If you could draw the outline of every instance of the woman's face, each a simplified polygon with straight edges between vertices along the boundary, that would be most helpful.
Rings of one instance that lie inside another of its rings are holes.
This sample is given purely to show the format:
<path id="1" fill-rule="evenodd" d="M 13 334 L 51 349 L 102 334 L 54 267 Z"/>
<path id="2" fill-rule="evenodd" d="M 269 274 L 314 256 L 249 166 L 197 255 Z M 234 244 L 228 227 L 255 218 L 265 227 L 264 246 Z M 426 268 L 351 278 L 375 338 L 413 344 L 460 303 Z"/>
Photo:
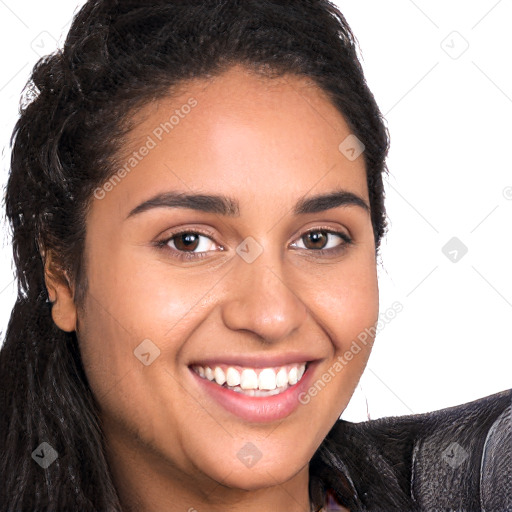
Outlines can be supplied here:
<path id="1" fill-rule="evenodd" d="M 377 322 L 378 308 L 375 249 L 370 213 L 363 205 L 369 203 L 363 155 L 350 151 L 349 126 L 317 87 L 297 77 L 269 81 L 236 67 L 213 80 L 192 82 L 175 97 L 152 103 L 137 114 L 138 122 L 120 156 L 117 177 L 97 190 L 87 220 L 86 253 L 88 288 L 83 310 L 79 310 L 77 328 L 86 374 L 98 403 L 108 444 L 117 459 L 143 482 L 165 477 L 192 487 L 214 488 L 217 481 L 228 487 L 254 490 L 282 483 L 306 473 L 309 460 L 348 403 L 369 357 L 372 337 L 357 338 Z M 227 378 L 236 391 L 220 385 Z"/>

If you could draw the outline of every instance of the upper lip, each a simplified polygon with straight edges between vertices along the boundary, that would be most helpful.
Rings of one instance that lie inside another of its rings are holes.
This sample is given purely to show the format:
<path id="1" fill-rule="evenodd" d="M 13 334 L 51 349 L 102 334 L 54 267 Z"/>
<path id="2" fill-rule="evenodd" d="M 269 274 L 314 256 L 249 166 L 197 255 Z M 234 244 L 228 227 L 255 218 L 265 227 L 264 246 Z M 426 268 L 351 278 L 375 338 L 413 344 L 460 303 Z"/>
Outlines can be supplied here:
<path id="1" fill-rule="evenodd" d="M 319 360 L 321 358 L 303 353 L 281 353 L 274 355 L 251 355 L 247 354 L 239 355 L 227 355 L 219 357 L 203 358 L 192 363 L 188 366 L 205 366 L 228 365 L 252 368 L 267 368 L 283 366 L 298 363 L 310 363 Z"/>

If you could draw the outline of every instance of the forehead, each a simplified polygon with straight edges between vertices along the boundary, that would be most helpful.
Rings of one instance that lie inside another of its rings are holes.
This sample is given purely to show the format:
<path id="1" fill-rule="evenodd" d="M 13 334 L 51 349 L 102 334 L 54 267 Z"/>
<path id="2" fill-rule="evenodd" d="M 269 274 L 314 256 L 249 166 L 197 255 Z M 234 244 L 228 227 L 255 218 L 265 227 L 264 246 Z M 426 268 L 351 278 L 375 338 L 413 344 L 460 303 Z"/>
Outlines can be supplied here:
<path id="1" fill-rule="evenodd" d="M 214 191 L 239 198 L 241 203 L 254 203 L 257 197 L 270 201 L 293 201 L 314 188 L 316 193 L 342 187 L 367 198 L 365 166 L 363 156 L 351 161 L 340 151 L 339 145 L 352 134 L 343 116 L 330 102 L 325 93 L 309 79 L 288 75 L 273 79 L 256 75 L 239 66 L 211 79 L 189 81 L 172 94 L 147 105 L 132 117 L 133 128 L 118 155 L 117 169 L 124 169 L 123 178 L 108 195 L 109 200 L 119 199 L 128 208 L 136 200 L 145 198 L 167 189 L 190 191 Z"/>

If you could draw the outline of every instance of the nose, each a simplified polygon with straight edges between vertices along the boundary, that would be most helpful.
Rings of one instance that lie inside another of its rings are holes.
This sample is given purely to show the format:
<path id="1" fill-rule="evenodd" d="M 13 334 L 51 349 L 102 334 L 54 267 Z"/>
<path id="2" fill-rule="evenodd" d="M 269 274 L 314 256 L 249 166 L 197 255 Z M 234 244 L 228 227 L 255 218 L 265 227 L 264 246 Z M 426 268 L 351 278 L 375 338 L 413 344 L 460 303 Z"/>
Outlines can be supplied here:
<path id="1" fill-rule="evenodd" d="M 221 312 L 223 321 L 228 328 L 237 331 L 248 331 L 259 336 L 265 343 L 274 343 L 288 337 L 303 324 L 307 316 L 307 308 L 295 290 L 292 283 L 287 282 L 283 273 L 281 263 L 271 265 L 271 256 L 265 250 L 262 255 L 250 264 L 239 257 L 236 263 L 237 267 L 230 273 L 229 288 L 226 294 L 227 299 L 223 303 Z"/>

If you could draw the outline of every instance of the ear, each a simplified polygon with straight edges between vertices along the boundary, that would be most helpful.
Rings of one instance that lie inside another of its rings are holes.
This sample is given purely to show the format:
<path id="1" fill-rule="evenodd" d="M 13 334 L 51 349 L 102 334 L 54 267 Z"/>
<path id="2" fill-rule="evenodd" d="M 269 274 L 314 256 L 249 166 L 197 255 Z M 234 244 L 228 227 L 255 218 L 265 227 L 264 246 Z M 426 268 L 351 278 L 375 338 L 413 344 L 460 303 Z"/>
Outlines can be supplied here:
<path id="1" fill-rule="evenodd" d="M 47 254 L 43 253 L 45 283 L 47 288 L 50 301 L 52 304 L 52 318 L 56 325 L 62 330 L 68 332 L 72 332 L 76 330 L 76 320 L 77 314 L 75 305 L 73 299 L 73 289 L 67 274 L 54 260 L 52 252 L 50 250 Z"/>

